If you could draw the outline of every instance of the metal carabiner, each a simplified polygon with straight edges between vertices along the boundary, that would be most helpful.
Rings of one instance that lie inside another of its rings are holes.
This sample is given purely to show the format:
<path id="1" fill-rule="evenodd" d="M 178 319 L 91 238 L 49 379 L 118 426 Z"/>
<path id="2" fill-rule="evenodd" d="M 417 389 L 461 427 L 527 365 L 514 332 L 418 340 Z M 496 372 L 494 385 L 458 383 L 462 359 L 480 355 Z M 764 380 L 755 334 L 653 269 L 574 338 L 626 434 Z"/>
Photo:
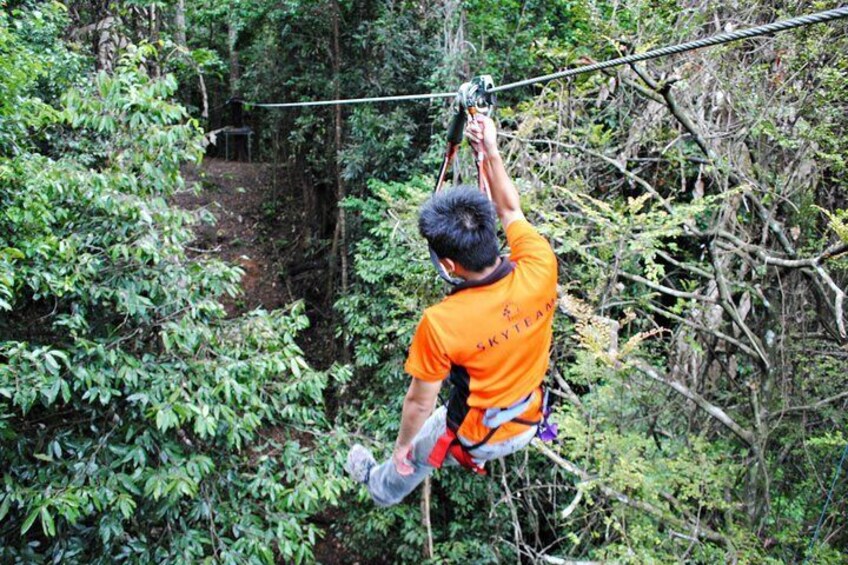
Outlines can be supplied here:
<path id="1" fill-rule="evenodd" d="M 486 114 L 489 114 L 495 103 L 495 94 L 491 91 L 494 87 L 494 83 L 491 75 L 480 75 L 475 77 L 470 81 L 463 84 L 459 90 L 458 97 L 461 105 L 472 116 L 478 112 Z"/>
<path id="2" fill-rule="evenodd" d="M 494 107 L 496 97 L 492 91 L 494 84 L 491 75 L 480 75 L 465 83 L 460 87 L 458 98 L 461 107 L 465 109 L 467 120 L 473 120 L 478 113 L 486 115 L 490 115 Z M 481 150 L 475 153 L 475 162 L 477 167 L 478 185 L 479 189 L 491 200 L 491 190 L 484 170 L 485 152 Z"/>

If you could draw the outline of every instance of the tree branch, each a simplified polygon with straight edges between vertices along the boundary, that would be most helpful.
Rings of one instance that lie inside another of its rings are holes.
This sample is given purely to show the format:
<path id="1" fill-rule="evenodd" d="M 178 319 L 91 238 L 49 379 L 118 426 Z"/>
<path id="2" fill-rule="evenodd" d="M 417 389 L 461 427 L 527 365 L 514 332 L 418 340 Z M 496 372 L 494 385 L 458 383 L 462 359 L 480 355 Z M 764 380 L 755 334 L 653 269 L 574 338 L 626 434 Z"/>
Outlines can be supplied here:
<path id="1" fill-rule="evenodd" d="M 709 328 L 677 315 L 665 309 L 660 308 L 648 303 L 642 306 L 658 314 L 675 320 L 696 330 L 708 333 L 735 346 L 741 351 L 755 358 L 759 357 L 757 352 L 742 342 L 718 330 Z"/>
<path id="2" fill-rule="evenodd" d="M 654 80 L 642 69 L 636 63 L 630 66 L 648 86 L 656 92 L 660 94 L 664 100 L 666 105 L 673 115 L 686 131 L 690 134 L 704 154 L 711 160 L 715 160 L 715 155 L 692 122 L 679 106 L 671 90 L 673 83 L 669 82 L 661 84 Z"/>
<path id="3" fill-rule="evenodd" d="M 550 145 L 562 148 L 567 150 L 578 151 L 601 160 L 612 166 L 628 179 L 642 187 L 643 189 L 661 202 L 668 212 L 672 210 L 669 201 L 655 190 L 652 185 L 634 173 L 628 170 L 624 164 L 603 154 L 579 145 L 566 143 L 548 139 L 540 138 L 523 138 L 516 135 L 498 131 L 498 135 L 508 139 L 513 139 L 525 143 L 534 143 Z"/>
<path id="4" fill-rule="evenodd" d="M 828 404 L 835 402 L 844 398 L 848 398 L 848 391 L 844 391 L 838 394 L 818 401 L 812 404 L 786 408 L 768 415 L 769 418 L 777 418 L 789 413 L 795 412 L 812 411 L 817 410 Z"/>
<path id="5" fill-rule="evenodd" d="M 754 433 L 742 427 L 722 409 L 714 405 L 682 383 L 668 378 L 660 373 L 650 365 L 641 360 L 631 361 L 632 366 L 650 378 L 671 388 L 693 402 L 704 411 L 728 428 L 751 448 L 756 448 L 755 437 Z"/>
<path id="6" fill-rule="evenodd" d="M 739 314 L 733 302 L 725 279 L 723 275 L 713 246 L 711 245 L 710 250 L 715 276 L 715 280 L 718 286 L 720 298 L 719 303 L 745 335 L 754 348 L 766 371 L 770 370 L 771 364 L 760 341 L 747 325 Z"/>
<path id="7" fill-rule="evenodd" d="M 598 477 L 594 477 L 571 462 L 563 458 L 538 439 L 534 439 L 533 443 L 538 450 L 552 461 L 569 473 L 578 477 L 583 481 L 590 481 L 597 485 L 600 492 L 609 498 L 614 499 L 628 506 L 646 513 L 661 521 L 672 525 L 678 528 L 690 531 L 694 537 L 706 539 L 730 547 L 732 546 L 729 540 L 720 534 L 701 525 L 695 525 L 670 514 L 659 508 L 643 501 L 637 500 L 604 485 L 600 483 Z"/>

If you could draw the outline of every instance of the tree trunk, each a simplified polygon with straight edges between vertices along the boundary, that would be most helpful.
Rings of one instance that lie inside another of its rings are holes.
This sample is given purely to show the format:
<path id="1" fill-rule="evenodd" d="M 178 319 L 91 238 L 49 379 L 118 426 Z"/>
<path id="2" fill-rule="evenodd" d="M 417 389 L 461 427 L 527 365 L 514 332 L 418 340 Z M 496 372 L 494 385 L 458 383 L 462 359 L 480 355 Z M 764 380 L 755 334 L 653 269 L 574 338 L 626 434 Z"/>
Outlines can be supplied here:
<path id="1" fill-rule="evenodd" d="M 330 273 L 327 294 L 328 299 L 332 298 L 336 277 L 336 267 L 339 255 L 341 258 L 341 290 L 343 294 L 347 291 L 347 236 L 345 222 L 345 212 L 341 205 L 345 197 L 345 186 L 342 177 L 342 168 L 340 160 L 342 148 L 342 106 L 338 104 L 334 107 L 333 118 L 333 144 L 335 151 L 336 201 L 336 227 L 333 237 L 333 246 L 330 252 Z M 336 98 L 341 98 L 341 50 L 339 38 L 339 4 L 337 0 L 332 0 L 331 5 L 333 29 L 333 93 Z"/>
<path id="2" fill-rule="evenodd" d="M 155 4 L 149 5 L 149 31 L 148 29 L 150 43 L 156 45 L 160 38 L 160 28 L 159 15 Z M 152 58 L 148 64 L 151 76 L 158 79 L 161 75 L 161 66 L 160 66 L 157 58 Z"/>
<path id="3" fill-rule="evenodd" d="M 185 6 L 185 0 L 177 0 L 175 8 L 175 41 L 179 47 L 186 48 L 187 46 L 186 31 Z"/>
<path id="4" fill-rule="evenodd" d="M 231 16 L 228 21 L 228 37 L 229 59 L 230 66 L 229 71 L 230 93 L 231 97 L 237 97 L 239 93 L 238 83 L 240 78 L 239 63 L 239 53 L 236 46 L 238 37 L 238 32 L 234 16 Z"/>
<path id="5" fill-rule="evenodd" d="M 346 228 L 346 216 L 342 204 L 346 194 L 345 186 L 342 176 L 342 168 L 340 160 L 342 149 L 342 110 L 341 105 L 334 105 L 334 135 L 336 191 L 336 205 L 337 215 L 333 243 L 331 251 L 327 297 L 330 302 L 333 296 L 338 258 L 340 257 L 340 264 L 341 294 L 346 295 L 348 287 L 347 265 Z M 334 95 L 336 99 L 341 98 L 340 81 L 341 54 L 340 43 L 340 8 L 337 0 L 332 0 L 333 51 L 332 66 L 334 78 Z M 346 347 L 347 339 L 346 332 L 343 331 L 341 359 L 346 363 L 350 360 Z"/>
<path id="6" fill-rule="evenodd" d="M 189 63 L 193 66 L 197 73 L 198 77 L 198 83 L 202 101 L 201 110 L 201 115 L 204 119 L 208 119 L 209 113 L 208 95 L 202 71 L 199 65 L 191 58 L 187 43 L 185 8 L 185 0 L 178 0 L 175 6 L 175 12 L 174 23 L 175 31 L 174 35 L 176 43 Z"/>
<path id="7" fill-rule="evenodd" d="M 346 190 L 342 174 L 341 158 L 342 148 L 342 105 L 335 105 L 335 136 L 334 140 L 335 150 L 335 166 L 339 230 L 340 236 L 341 278 L 341 286 L 342 294 L 346 294 L 348 285 L 347 272 L 346 225 L 345 210 L 341 205 L 346 196 Z M 335 86 L 334 93 L 337 100 L 341 98 L 340 84 L 341 80 L 340 72 L 341 60 L 340 37 L 340 12 L 338 0 L 333 0 L 333 26 L 334 48 L 333 69 Z"/>

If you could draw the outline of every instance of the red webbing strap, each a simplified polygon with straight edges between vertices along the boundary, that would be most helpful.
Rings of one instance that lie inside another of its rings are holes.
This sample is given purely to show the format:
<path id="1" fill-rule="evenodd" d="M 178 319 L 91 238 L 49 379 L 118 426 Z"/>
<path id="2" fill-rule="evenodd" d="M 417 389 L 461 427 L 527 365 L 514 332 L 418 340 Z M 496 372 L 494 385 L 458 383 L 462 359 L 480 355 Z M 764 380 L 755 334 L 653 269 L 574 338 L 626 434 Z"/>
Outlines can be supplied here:
<path id="1" fill-rule="evenodd" d="M 462 446 L 454 431 L 447 427 L 445 433 L 438 439 L 431 452 L 427 460 L 428 464 L 438 469 L 441 468 L 448 453 L 454 457 L 460 465 L 478 474 L 482 475 L 486 475 L 486 470 L 482 467 L 476 464 L 470 454 Z"/>
<path id="2" fill-rule="evenodd" d="M 478 182 L 478 188 L 491 202 L 492 198 L 489 182 L 484 170 L 484 162 L 487 156 L 483 147 L 483 142 L 481 141 L 478 147 L 474 147 L 475 153 L 475 161 L 477 170 Z M 477 112 L 477 108 L 472 107 L 468 109 L 468 112 L 471 120 L 476 120 Z M 481 129 L 485 129 L 485 122 L 481 121 L 477 121 Z"/>
<path id="3" fill-rule="evenodd" d="M 455 458 L 460 465 L 479 475 L 486 475 L 487 473 L 485 469 L 475 463 L 469 452 L 464 449 L 458 442 L 453 444 L 452 443 L 450 450 L 451 455 Z"/>
<path id="4" fill-rule="evenodd" d="M 486 176 L 483 167 L 484 155 L 481 159 L 477 161 L 478 181 L 478 187 L 481 192 L 486 195 L 489 200 L 492 200 L 491 190 Z"/>
<path id="5" fill-rule="evenodd" d="M 442 164 L 440 168 L 435 187 L 434 188 L 434 192 L 439 192 L 442 188 L 446 180 L 447 172 L 457 153 L 459 148 L 459 144 L 449 143 Z"/>
<path id="6" fill-rule="evenodd" d="M 453 162 L 459 148 L 459 144 L 449 144 L 442 162 L 434 189 L 434 192 L 440 192 L 444 186 L 448 170 Z M 492 197 L 489 182 L 484 170 L 484 163 L 486 156 L 485 151 L 475 152 L 475 162 L 477 171 L 478 185 L 479 190 L 491 201 Z"/>
<path id="7" fill-rule="evenodd" d="M 447 428 L 445 433 L 438 439 L 431 452 L 428 458 L 428 464 L 438 469 L 442 467 L 443 463 L 454 440 L 457 440 L 456 435 L 450 428 Z"/>

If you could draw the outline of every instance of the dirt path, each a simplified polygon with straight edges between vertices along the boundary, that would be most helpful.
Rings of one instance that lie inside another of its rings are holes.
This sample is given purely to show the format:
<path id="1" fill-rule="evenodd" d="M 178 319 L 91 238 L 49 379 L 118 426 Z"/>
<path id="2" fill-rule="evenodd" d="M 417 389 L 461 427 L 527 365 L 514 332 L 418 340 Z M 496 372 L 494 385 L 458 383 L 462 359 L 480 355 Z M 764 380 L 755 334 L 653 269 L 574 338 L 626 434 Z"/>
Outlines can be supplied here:
<path id="1" fill-rule="evenodd" d="M 333 346 L 332 319 L 327 296 L 326 259 L 321 256 L 322 250 L 304 245 L 299 228 L 302 223 L 299 204 L 283 190 L 274 190 L 272 165 L 206 159 L 200 168 L 188 168 L 184 172 L 187 184 L 199 182 L 203 189 L 199 194 L 181 193 L 175 197 L 175 203 L 186 209 L 206 209 L 216 217 L 216 224 L 198 226 L 194 248 L 200 253 L 211 253 L 230 263 L 239 265 L 245 272 L 242 282 L 243 295 L 226 303 L 228 312 L 234 315 L 258 308 L 269 310 L 280 308 L 300 299 L 304 300 L 312 325 L 298 340 L 311 364 L 320 370 L 332 365 Z"/>
<path id="2" fill-rule="evenodd" d="M 311 327 L 297 338 L 311 365 L 319 369 L 327 369 L 334 360 L 332 321 L 327 295 L 327 266 L 321 248 L 313 249 L 303 243 L 298 227 L 302 224 L 299 202 L 283 191 L 273 189 L 273 172 L 270 165 L 206 159 L 200 168 L 190 168 L 183 171 L 187 183 L 200 183 L 203 189 L 199 194 L 183 193 L 175 196 L 174 203 L 189 210 L 204 208 L 217 218 L 216 224 L 199 226 L 193 247 L 197 253 L 211 253 L 228 262 L 240 265 L 245 272 L 242 282 L 244 295 L 225 304 L 229 313 L 235 315 L 257 308 L 270 310 L 283 307 L 299 299 L 304 300 Z M 327 532 L 315 547 L 315 561 L 327 565 L 362 562 L 347 552 L 332 531 L 333 525 L 340 516 L 338 510 L 332 510 L 315 517 L 315 523 L 320 524 Z M 329 390 L 328 411 L 332 409 L 334 400 Z"/>

